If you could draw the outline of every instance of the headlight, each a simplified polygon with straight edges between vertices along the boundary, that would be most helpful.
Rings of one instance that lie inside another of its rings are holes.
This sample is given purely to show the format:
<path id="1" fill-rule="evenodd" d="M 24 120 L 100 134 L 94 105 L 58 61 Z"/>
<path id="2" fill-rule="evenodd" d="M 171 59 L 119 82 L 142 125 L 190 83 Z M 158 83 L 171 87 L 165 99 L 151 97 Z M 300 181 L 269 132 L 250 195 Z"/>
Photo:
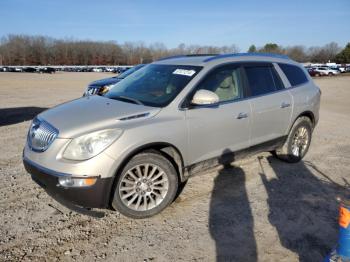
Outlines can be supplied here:
<path id="1" fill-rule="evenodd" d="M 90 133 L 73 139 L 68 145 L 63 154 L 63 158 L 74 160 L 85 160 L 93 157 L 100 153 L 104 150 L 110 145 L 117 139 L 121 136 L 123 130 L 117 129 L 108 129 Z"/>
<path id="2" fill-rule="evenodd" d="M 115 84 L 110 84 L 112 85 L 107 85 L 103 86 L 99 89 L 97 93 L 100 95 L 102 95 L 108 92 L 114 85 Z"/>

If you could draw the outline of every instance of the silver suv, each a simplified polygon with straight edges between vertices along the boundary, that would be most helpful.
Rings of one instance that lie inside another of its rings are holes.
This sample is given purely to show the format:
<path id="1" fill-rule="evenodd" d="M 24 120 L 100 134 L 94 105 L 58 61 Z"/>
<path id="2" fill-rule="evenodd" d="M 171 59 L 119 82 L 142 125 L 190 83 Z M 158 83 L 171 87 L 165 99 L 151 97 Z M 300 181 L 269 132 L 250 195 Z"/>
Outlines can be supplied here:
<path id="1" fill-rule="evenodd" d="M 23 154 L 23 161 L 26 169 L 35 181 L 54 197 L 79 207 L 96 208 L 114 208 L 124 215 L 134 218 L 145 218 L 156 214 L 171 204 L 182 185 L 190 176 L 214 165 L 226 163 L 245 155 L 269 150 L 278 157 L 289 162 L 296 162 L 302 159 L 308 151 L 313 130 L 318 121 L 321 92 L 301 65 L 284 56 L 264 54 L 230 54 L 228 55 L 179 56 L 162 59 L 146 66 L 118 83 L 107 94 L 85 97 L 63 104 L 39 114 L 32 122 Z"/>

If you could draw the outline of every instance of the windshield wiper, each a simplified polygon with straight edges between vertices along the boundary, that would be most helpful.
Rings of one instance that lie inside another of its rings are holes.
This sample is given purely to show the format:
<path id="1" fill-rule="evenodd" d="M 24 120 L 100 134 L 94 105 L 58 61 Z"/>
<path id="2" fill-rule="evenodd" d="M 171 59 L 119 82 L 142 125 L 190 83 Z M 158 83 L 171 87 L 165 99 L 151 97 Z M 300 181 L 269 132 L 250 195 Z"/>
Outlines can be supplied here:
<path id="1" fill-rule="evenodd" d="M 143 105 L 143 103 L 139 100 L 137 99 L 124 96 L 114 96 L 116 97 L 112 97 L 112 99 L 118 99 L 123 100 L 130 101 L 136 104 Z"/>

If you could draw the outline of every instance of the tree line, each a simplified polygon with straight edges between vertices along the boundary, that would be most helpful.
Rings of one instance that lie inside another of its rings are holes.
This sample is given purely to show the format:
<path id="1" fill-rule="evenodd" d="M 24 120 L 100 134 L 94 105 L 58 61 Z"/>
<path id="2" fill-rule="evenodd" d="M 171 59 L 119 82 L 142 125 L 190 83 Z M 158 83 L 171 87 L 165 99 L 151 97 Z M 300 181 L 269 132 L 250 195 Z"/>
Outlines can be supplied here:
<path id="1" fill-rule="evenodd" d="M 345 48 L 341 48 L 337 43 L 332 42 L 320 47 L 312 47 L 306 48 L 305 46 L 299 45 L 292 46 L 286 47 L 281 46 L 275 43 L 268 43 L 264 46 L 260 48 L 256 48 L 255 45 L 251 45 L 248 50 L 248 52 L 263 52 L 270 53 L 283 54 L 287 55 L 292 59 L 299 62 L 325 63 L 329 62 L 346 63 L 350 63 L 350 43 L 347 44 Z"/>
<path id="2" fill-rule="evenodd" d="M 142 42 L 127 42 L 120 44 L 114 41 L 98 41 L 67 39 L 59 39 L 43 36 L 13 35 L 9 35 L 0 39 L 0 65 L 131 65 L 141 63 L 148 63 L 163 57 L 175 55 L 188 54 L 213 54 L 236 53 L 240 51 L 236 45 L 224 46 L 188 45 L 182 43 L 175 48 L 168 48 L 162 43 L 155 43 L 147 45 Z M 307 47 L 296 45 L 297 46 L 284 47 L 274 43 L 268 43 L 262 47 L 250 46 L 248 52 L 264 52 L 281 54 L 285 54 L 297 61 L 302 62 L 307 62 L 324 63 L 330 61 L 336 61 L 342 63 L 350 63 L 350 43 L 343 50 L 337 43 L 333 42 L 320 47 Z"/>

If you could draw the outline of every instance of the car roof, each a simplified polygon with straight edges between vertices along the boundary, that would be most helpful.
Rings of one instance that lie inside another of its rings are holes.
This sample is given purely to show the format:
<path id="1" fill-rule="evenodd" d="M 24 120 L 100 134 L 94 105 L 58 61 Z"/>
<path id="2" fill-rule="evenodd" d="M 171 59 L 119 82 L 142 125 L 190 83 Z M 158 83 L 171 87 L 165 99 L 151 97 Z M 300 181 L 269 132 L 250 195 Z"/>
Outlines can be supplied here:
<path id="1" fill-rule="evenodd" d="M 296 62 L 290 59 L 288 56 L 284 55 L 264 53 L 237 53 L 233 54 L 220 54 L 198 55 L 182 55 L 163 58 L 152 63 L 157 64 L 182 65 L 204 66 L 216 64 L 220 64 L 228 62 L 238 62 L 251 61 L 266 62 L 287 63 L 296 64 Z"/>

